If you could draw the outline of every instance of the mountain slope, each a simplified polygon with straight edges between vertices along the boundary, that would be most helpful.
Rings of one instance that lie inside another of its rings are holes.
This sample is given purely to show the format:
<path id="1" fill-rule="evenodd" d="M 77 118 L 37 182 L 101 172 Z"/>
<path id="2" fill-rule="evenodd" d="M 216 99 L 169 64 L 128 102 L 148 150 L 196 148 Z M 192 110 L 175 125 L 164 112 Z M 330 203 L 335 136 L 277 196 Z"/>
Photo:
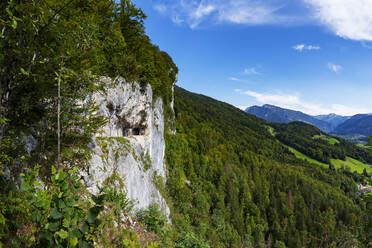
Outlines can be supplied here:
<path id="1" fill-rule="evenodd" d="M 295 121 L 299 121 L 307 123 L 316 126 L 320 129 L 325 132 L 330 132 L 332 129 L 332 125 L 322 120 L 320 120 L 312 116 L 305 114 L 301 112 L 288 109 L 281 108 L 276 106 L 266 104 L 261 107 L 259 106 L 253 106 L 246 109 L 245 112 L 251 114 L 255 115 L 260 118 L 264 119 L 271 122 L 280 123 L 289 123 Z"/>
<path id="2" fill-rule="evenodd" d="M 333 130 L 335 128 L 346 121 L 347 120 L 351 118 L 350 116 L 342 116 L 335 114 L 331 113 L 333 114 L 323 115 L 321 115 L 313 116 L 318 119 L 326 122 L 330 124 L 331 124 Z"/>
<path id="3" fill-rule="evenodd" d="M 268 243 L 281 247 L 318 247 L 325 244 L 329 245 L 345 237 L 353 236 L 350 230 L 360 224 L 362 213 L 354 199 L 356 186 L 352 176 L 320 167 L 298 159 L 270 133 L 269 123 L 231 106 L 208 97 L 191 93 L 179 88 L 175 88 L 175 106 L 177 134 L 166 134 L 166 153 L 168 172 L 165 194 L 170 206 L 172 222 L 178 231 L 191 230 L 197 233 L 213 247 L 263 247 Z M 348 242 L 354 242 L 347 238 Z"/>
<path id="4" fill-rule="evenodd" d="M 305 155 L 322 163 L 330 165 L 332 161 L 338 160 L 337 163 L 345 162 L 351 158 L 355 159 L 366 164 L 368 168 L 368 164 L 372 164 L 372 154 L 367 150 L 357 146 L 339 137 L 330 136 L 322 132 L 317 128 L 308 124 L 300 122 L 293 122 L 288 124 L 283 124 L 271 123 L 272 128 L 274 128 L 275 137 L 281 142 L 286 145 L 297 150 Z M 332 165 L 336 165 L 333 162 Z"/>
<path id="5" fill-rule="evenodd" d="M 364 114 L 361 114 L 353 116 L 351 118 L 347 120 L 336 128 L 333 133 L 340 134 L 349 134 L 360 135 L 364 135 L 369 136 L 367 135 L 372 135 L 372 115 Z"/>

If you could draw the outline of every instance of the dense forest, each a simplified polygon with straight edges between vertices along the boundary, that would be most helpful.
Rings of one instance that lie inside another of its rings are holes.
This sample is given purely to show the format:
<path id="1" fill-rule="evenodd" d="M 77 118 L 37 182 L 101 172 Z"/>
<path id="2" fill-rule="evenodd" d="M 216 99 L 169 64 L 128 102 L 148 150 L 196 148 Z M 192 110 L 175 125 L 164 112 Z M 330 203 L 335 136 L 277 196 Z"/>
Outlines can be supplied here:
<path id="1" fill-rule="evenodd" d="M 175 94 L 175 108 L 177 124 L 177 134 L 167 136 L 167 155 L 169 174 L 167 184 L 167 195 L 172 207 L 172 221 L 179 230 L 193 230 L 210 243 L 212 247 L 351 247 L 357 244 L 355 239 L 364 220 L 364 206 L 355 195 L 357 188 L 352 176 L 344 172 L 325 169 L 295 158 L 268 130 L 269 123 L 243 112 L 229 105 L 204 96 L 191 93 L 176 87 Z M 317 130 L 309 126 L 309 130 Z M 304 133 L 310 132 L 305 129 Z"/>
<path id="2" fill-rule="evenodd" d="M 293 122 L 286 125 L 273 123 L 269 124 L 275 129 L 275 134 L 276 138 L 285 144 L 290 146 L 316 160 L 329 164 L 331 158 L 345 160 L 347 155 L 348 156 L 366 163 L 372 164 L 372 154 L 367 150 L 353 144 L 344 139 L 337 137 L 337 141 L 333 143 L 326 139 L 321 138 L 329 136 L 312 125 L 301 122 Z"/>
<path id="3" fill-rule="evenodd" d="M 271 124 L 243 112 L 229 105 L 204 96 L 193 94 L 175 87 L 175 113 L 171 111 L 172 87 L 177 77 L 178 69 L 169 55 L 158 48 L 145 33 L 144 22 L 146 15 L 129 0 L 11 0 L 0 2 L 0 184 L 0 247 L 170 247 L 185 248 L 232 247 L 367 247 L 371 236 L 367 220 L 372 217 L 366 210 L 371 204 L 356 195 L 357 185 L 362 179 L 344 171 L 325 169 L 298 159 L 277 138 L 293 132 L 291 126 L 276 126 L 277 137 L 268 132 Z M 99 194 L 91 195 L 82 183 L 79 171 L 87 167 L 92 153 L 91 138 L 106 120 L 96 114 L 97 106 L 85 99 L 93 93 L 106 90 L 100 83 L 100 77 L 122 77 L 129 83 L 150 84 L 155 95 L 161 97 L 164 101 L 167 130 L 166 136 L 167 182 L 154 175 L 154 182 L 165 197 L 171 210 L 169 222 L 156 204 L 135 213 L 120 179 L 114 176 L 105 182 Z M 322 151 L 324 158 L 349 155 L 370 163 L 370 157 L 350 144 L 344 144 L 325 154 L 329 146 L 321 142 L 313 147 Z M 299 146 L 311 141 L 294 137 L 293 142 Z M 58 135 L 62 141 L 59 150 L 57 145 Z M 56 113 L 60 112 L 60 129 Z M 305 127 L 304 134 L 314 132 Z"/>

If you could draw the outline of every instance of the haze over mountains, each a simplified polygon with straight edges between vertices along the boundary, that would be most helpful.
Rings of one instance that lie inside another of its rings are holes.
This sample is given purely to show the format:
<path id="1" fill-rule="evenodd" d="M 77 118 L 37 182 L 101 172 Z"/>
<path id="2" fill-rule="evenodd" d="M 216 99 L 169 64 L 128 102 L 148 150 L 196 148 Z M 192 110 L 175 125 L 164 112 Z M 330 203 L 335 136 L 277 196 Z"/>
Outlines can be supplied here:
<path id="1" fill-rule="evenodd" d="M 289 123 L 295 121 L 299 121 L 303 122 L 308 123 L 317 127 L 321 130 L 328 133 L 332 133 L 342 135 L 361 135 L 365 136 L 372 135 L 372 114 L 360 114 L 352 116 L 342 116 L 335 114 L 312 116 L 299 111 L 292 110 L 279 107 L 272 105 L 266 104 L 262 106 L 256 106 L 248 107 L 244 112 L 255 115 L 260 118 L 264 119 L 271 122 L 282 123 Z"/>

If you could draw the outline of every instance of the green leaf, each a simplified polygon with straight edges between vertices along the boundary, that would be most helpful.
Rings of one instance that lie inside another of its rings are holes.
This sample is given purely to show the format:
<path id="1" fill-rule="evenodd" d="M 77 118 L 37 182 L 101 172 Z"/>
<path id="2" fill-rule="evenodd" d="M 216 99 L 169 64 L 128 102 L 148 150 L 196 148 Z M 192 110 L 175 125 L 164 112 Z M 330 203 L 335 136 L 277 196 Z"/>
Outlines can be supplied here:
<path id="1" fill-rule="evenodd" d="M 89 229 L 89 225 L 86 223 L 84 223 L 82 227 L 82 231 L 84 234 L 88 233 Z"/>
<path id="2" fill-rule="evenodd" d="M 20 68 L 21 73 L 24 75 L 28 76 L 30 74 L 22 68 Z"/>
<path id="3" fill-rule="evenodd" d="M 67 207 L 64 201 L 62 199 L 58 201 L 58 204 L 59 208 L 63 210 L 64 209 Z"/>
<path id="4" fill-rule="evenodd" d="M 90 208 L 88 212 L 87 219 L 87 221 L 91 224 L 95 223 L 99 214 L 103 209 L 103 207 L 96 206 L 91 208 Z"/>
<path id="5" fill-rule="evenodd" d="M 58 210 L 57 208 L 53 208 L 53 210 L 52 208 L 50 214 L 53 219 L 59 219 L 63 216 L 62 215 Z"/>
<path id="6" fill-rule="evenodd" d="M 69 228 L 70 224 L 70 220 L 66 218 L 64 219 L 63 220 L 63 227 L 68 228 Z"/>
<path id="7" fill-rule="evenodd" d="M 89 243 L 83 240 L 79 240 L 79 248 L 90 248 Z"/>
<path id="8" fill-rule="evenodd" d="M 0 124 L 7 124 L 8 120 L 9 119 L 4 118 L 0 118 Z M 23 174 L 23 173 L 22 172 L 22 174 Z"/>
<path id="9" fill-rule="evenodd" d="M 13 15 L 13 14 L 8 7 L 7 9 L 6 7 L 6 11 L 11 18 Z"/>
<path id="10" fill-rule="evenodd" d="M 75 238 L 71 238 L 70 240 L 70 244 L 73 248 L 74 247 L 78 244 L 78 240 L 77 237 L 73 237 Z"/>
<path id="11" fill-rule="evenodd" d="M 11 25 L 13 29 L 16 29 L 17 27 L 17 21 L 13 19 L 12 24 L 13 25 Z"/>
<path id="12" fill-rule="evenodd" d="M 61 239 L 67 239 L 68 237 L 68 232 L 67 232 L 63 229 L 59 229 L 61 230 L 56 233 Z"/>
<path id="13" fill-rule="evenodd" d="M 58 222 L 51 222 L 53 223 L 48 223 L 48 230 L 50 230 L 52 232 L 56 232 L 58 229 Z"/>
<path id="14" fill-rule="evenodd" d="M 21 185 L 21 189 L 25 191 L 28 191 L 32 189 L 32 188 L 29 184 L 28 182 L 23 182 Z"/>

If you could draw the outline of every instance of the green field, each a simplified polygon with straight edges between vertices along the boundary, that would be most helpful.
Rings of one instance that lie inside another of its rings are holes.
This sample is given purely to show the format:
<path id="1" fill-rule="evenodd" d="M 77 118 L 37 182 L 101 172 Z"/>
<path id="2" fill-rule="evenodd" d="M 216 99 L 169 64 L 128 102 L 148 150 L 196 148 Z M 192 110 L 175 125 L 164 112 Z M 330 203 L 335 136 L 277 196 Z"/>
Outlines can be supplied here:
<path id="1" fill-rule="evenodd" d="M 367 173 L 371 174 L 372 173 L 372 169 L 370 165 L 361 162 L 352 158 L 348 157 L 347 156 L 346 161 L 341 160 L 331 159 L 331 162 L 337 170 L 343 166 L 346 170 L 347 167 L 349 167 L 351 172 L 357 171 L 359 173 L 363 173 L 364 168 L 366 168 L 367 172 Z M 287 146 L 286 147 L 299 159 L 301 159 L 317 165 L 319 165 L 325 168 L 329 168 L 329 164 L 322 163 L 316 160 L 311 158 L 304 154 L 291 147 Z"/>
<path id="2" fill-rule="evenodd" d="M 372 146 L 368 146 L 363 144 L 357 144 L 357 146 L 362 148 L 369 149 L 371 150 L 372 148 Z"/>
<path id="3" fill-rule="evenodd" d="M 349 167 L 351 172 L 357 171 L 358 173 L 362 173 L 364 168 L 367 170 L 367 173 L 372 173 L 372 169 L 370 165 L 366 164 L 352 158 L 348 157 L 347 157 L 346 161 L 331 159 L 331 163 L 336 167 L 334 168 L 341 168 L 343 165 L 345 168 Z"/>
<path id="4" fill-rule="evenodd" d="M 321 139 L 327 141 L 328 141 L 329 144 L 334 145 L 340 143 L 340 141 L 335 138 L 326 136 L 324 135 L 316 135 L 312 138 L 315 139 Z"/>
<path id="5" fill-rule="evenodd" d="M 328 168 L 329 166 L 328 164 L 322 163 L 316 160 L 309 157 L 293 148 L 288 146 L 285 146 L 299 159 L 301 159 L 317 165 L 319 165 L 325 168 Z"/>

